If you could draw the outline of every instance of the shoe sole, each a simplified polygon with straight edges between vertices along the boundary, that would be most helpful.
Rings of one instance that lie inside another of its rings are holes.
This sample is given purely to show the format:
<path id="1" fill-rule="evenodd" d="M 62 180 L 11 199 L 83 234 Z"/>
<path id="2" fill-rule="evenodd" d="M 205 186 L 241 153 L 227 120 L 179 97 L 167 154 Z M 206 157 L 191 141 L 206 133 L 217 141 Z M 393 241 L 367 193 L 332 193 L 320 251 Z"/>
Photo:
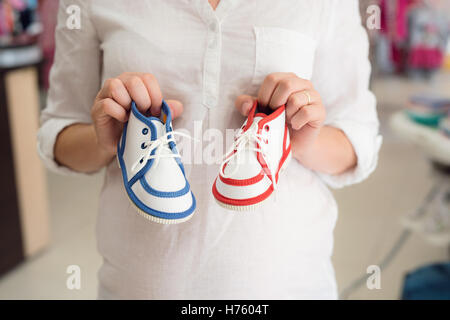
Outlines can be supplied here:
<path id="1" fill-rule="evenodd" d="M 134 208 L 137 212 L 138 214 L 151 221 L 156 223 L 168 225 L 179 224 L 187 221 L 191 219 L 195 212 L 195 209 L 190 215 L 180 219 L 166 219 L 154 216 L 145 212 L 138 207 L 136 205 L 129 197 L 127 194 L 127 197 L 130 203 Z"/>
<path id="2" fill-rule="evenodd" d="M 214 197 L 214 198 L 218 204 L 222 207 L 226 209 L 240 212 L 253 211 L 258 208 L 273 197 L 273 191 L 272 194 L 268 197 L 262 201 L 252 205 L 242 206 L 237 206 L 224 203 L 218 200 Z M 285 161 L 279 173 L 279 178 L 280 180 L 281 176 L 290 162 L 292 157 L 292 153 L 290 153 L 288 157 Z"/>

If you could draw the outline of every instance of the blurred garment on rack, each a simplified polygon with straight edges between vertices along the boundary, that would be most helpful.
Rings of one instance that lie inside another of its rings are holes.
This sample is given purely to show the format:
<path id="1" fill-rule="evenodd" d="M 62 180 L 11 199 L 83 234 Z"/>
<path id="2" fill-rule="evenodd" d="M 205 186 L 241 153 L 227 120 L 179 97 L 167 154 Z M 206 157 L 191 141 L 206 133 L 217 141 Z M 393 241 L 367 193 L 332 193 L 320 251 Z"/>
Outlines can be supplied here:
<path id="1" fill-rule="evenodd" d="M 409 34 L 408 29 L 408 13 L 409 7 L 413 4 L 414 0 L 396 0 L 394 1 L 380 0 L 381 16 L 381 29 L 378 42 L 381 46 L 377 53 L 381 55 L 378 60 L 383 59 L 380 69 L 385 72 L 390 73 L 394 71 L 400 72 L 404 70 L 405 50 L 405 45 Z"/>
<path id="2" fill-rule="evenodd" d="M 401 73 L 407 72 L 408 75 L 429 76 L 443 65 L 445 54 L 445 49 L 449 31 L 449 25 L 445 16 L 440 9 L 430 2 L 426 1 L 402 0 L 380 0 L 381 14 L 381 28 L 377 42 L 377 59 L 380 70 L 386 73 L 396 72 Z"/>
<path id="3" fill-rule="evenodd" d="M 409 22 L 410 34 L 408 44 L 409 48 L 408 65 L 408 69 L 419 70 L 436 70 L 442 66 L 444 59 L 449 27 L 448 23 L 444 15 L 430 5 L 425 2 L 421 5 L 416 7 L 410 11 L 409 18 Z"/>
<path id="4" fill-rule="evenodd" d="M 450 263 L 446 262 L 427 266 L 418 269 L 408 274 L 405 279 L 402 297 L 403 300 L 450 300 Z"/>
<path id="5" fill-rule="evenodd" d="M 42 50 L 44 59 L 43 66 L 41 72 L 41 81 L 44 88 L 48 89 L 49 85 L 49 75 L 52 64 L 53 64 L 55 48 L 55 31 L 57 20 L 57 13 L 59 5 L 59 0 L 41 0 L 39 4 L 39 13 L 43 26 L 43 30 L 40 36 L 39 41 L 40 46 Z"/>

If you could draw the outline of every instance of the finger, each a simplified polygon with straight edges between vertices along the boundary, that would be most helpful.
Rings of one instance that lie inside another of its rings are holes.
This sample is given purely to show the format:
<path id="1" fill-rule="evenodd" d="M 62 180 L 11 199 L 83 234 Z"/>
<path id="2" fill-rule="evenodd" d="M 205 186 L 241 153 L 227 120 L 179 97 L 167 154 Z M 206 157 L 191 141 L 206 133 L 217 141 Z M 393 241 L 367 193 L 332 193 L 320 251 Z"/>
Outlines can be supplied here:
<path id="1" fill-rule="evenodd" d="M 293 74 L 281 73 L 272 73 L 265 78 L 258 92 L 257 96 L 259 105 L 263 108 L 265 108 L 268 106 L 271 99 L 273 93 L 279 81 L 283 78 L 287 76 L 293 76 Z"/>
<path id="2" fill-rule="evenodd" d="M 176 119 L 178 117 L 182 114 L 184 109 L 183 105 L 180 101 L 176 100 L 167 100 L 166 102 L 168 105 L 171 111 L 172 115 L 172 119 Z"/>
<path id="3" fill-rule="evenodd" d="M 125 79 L 124 84 L 131 98 L 136 104 L 139 110 L 144 113 L 147 112 L 151 105 L 151 101 L 150 96 L 148 90 L 143 81 L 139 76 L 135 75 Z"/>
<path id="4" fill-rule="evenodd" d="M 100 108 L 103 112 L 105 114 L 119 121 L 124 123 L 124 122 L 128 121 L 128 114 L 126 110 L 120 105 L 117 102 L 110 98 L 105 98 L 107 99 L 100 100 L 98 103 L 100 104 Z"/>
<path id="5" fill-rule="evenodd" d="M 127 110 L 129 110 L 131 105 L 131 98 L 125 86 L 121 80 L 117 78 L 112 78 L 107 80 L 106 80 L 104 84 L 97 97 L 98 100 L 102 100 L 108 98 L 112 99 Z"/>
<path id="6" fill-rule="evenodd" d="M 311 89 L 312 85 L 310 81 L 296 77 L 285 77 L 278 82 L 270 100 L 269 105 L 273 110 L 281 106 L 286 104 L 289 97 L 293 93 L 305 90 Z"/>
<path id="7" fill-rule="evenodd" d="M 151 104 L 150 109 L 152 117 L 153 116 L 159 116 L 161 111 L 162 99 L 162 95 L 159 84 L 154 76 L 150 74 L 142 74 L 141 78 L 143 82 L 146 87 L 150 97 Z"/>
<path id="8" fill-rule="evenodd" d="M 308 105 L 303 107 L 292 117 L 291 121 L 291 125 L 292 129 L 297 130 L 302 129 L 305 125 L 309 124 L 314 127 L 318 125 L 318 122 L 321 122 L 322 118 L 322 112 L 321 108 L 317 105 Z"/>
<path id="9" fill-rule="evenodd" d="M 314 104 L 317 100 L 316 96 L 319 94 L 313 90 L 305 90 L 303 91 L 294 93 L 290 95 L 286 104 L 286 119 L 289 124 L 291 120 L 294 115 L 295 114 L 303 107 L 310 104 Z M 308 94 L 310 98 L 310 100 L 309 101 Z"/>
<path id="10" fill-rule="evenodd" d="M 235 102 L 235 106 L 240 113 L 244 116 L 247 116 L 253 106 L 254 102 L 256 98 L 248 95 L 239 95 Z"/>

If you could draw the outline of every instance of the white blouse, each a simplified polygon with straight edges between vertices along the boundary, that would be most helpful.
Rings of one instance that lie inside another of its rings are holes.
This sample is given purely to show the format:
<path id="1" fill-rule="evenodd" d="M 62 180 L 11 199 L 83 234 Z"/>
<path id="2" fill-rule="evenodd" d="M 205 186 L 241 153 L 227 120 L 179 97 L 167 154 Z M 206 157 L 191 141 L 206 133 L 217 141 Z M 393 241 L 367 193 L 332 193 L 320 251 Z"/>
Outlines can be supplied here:
<path id="1" fill-rule="evenodd" d="M 61 0 L 56 38 L 57 47 L 47 107 L 42 113 L 42 126 L 39 133 L 39 152 L 48 167 L 60 173 L 75 173 L 54 163 L 53 149 L 56 137 L 62 129 L 74 123 L 91 123 L 90 110 L 97 92 L 105 80 L 125 72 L 147 72 L 155 75 L 166 99 L 177 99 L 183 102 L 186 111 L 174 123 L 175 130 L 182 128 L 199 138 L 209 128 L 224 130 L 240 128 L 244 120 L 234 108 L 234 101 L 239 94 L 255 95 L 265 76 L 273 72 L 294 72 L 300 77 L 311 80 L 321 95 L 328 113 L 326 124 L 344 130 L 354 147 L 358 158 L 357 168 L 337 177 L 311 171 L 293 160 L 280 180 L 275 199 L 254 212 L 234 213 L 218 206 L 211 195 L 211 186 L 218 173 L 219 162 L 207 163 L 198 157 L 187 168 L 187 176 L 197 199 L 196 213 L 190 221 L 177 225 L 161 225 L 150 222 L 138 215 L 130 205 L 123 187 L 121 173 L 115 160 L 108 166 L 100 200 L 97 228 L 98 249 L 105 261 L 99 272 L 99 298 L 176 299 L 256 299 L 260 298 L 289 299 L 313 298 L 334 299 L 338 295 L 331 260 L 334 230 L 337 213 L 336 203 L 327 186 L 341 187 L 362 181 L 375 169 L 380 142 L 375 96 L 368 89 L 370 72 L 367 35 L 362 27 L 357 0 L 303 0 L 299 1 L 245 0 L 222 0 L 215 12 L 206 0 L 127 1 L 123 0 Z M 80 8 L 80 29 L 67 28 L 67 20 L 71 17 L 66 10 L 72 4 Z M 196 152 L 202 152 L 212 138 L 205 135 Z M 228 139 L 224 152 L 232 141 Z"/>

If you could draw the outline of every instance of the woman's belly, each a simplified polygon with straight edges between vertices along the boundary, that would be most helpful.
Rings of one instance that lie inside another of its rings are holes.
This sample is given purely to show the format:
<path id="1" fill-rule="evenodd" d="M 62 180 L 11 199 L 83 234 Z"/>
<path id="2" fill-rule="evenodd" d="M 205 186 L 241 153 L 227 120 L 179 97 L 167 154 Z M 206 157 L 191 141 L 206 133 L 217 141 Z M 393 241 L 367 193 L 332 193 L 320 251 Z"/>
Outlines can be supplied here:
<path id="1" fill-rule="evenodd" d="M 194 217 L 187 222 L 177 225 L 162 225 L 153 223 L 138 215 L 130 204 L 122 185 L 122 176 L 115 163 L 108 168 L 104 187 L 101 195 L 97 231 L 98 248 L 105 261 L 99 273 L 100 287 L 100 298 L 153 299 L 269 299 L 336 298 L 336 286 L 330 260 L 333 243 L 333 231 L 337 215 L 336 204 L 329 191 L 316 176 L 293 161 L 280 180 L 276 196 L 258 210 L 244 213 L 229 211 L 216 204 L 211 193 L 211 186 L 218 171 L 217 167 L 196 165 L 190 170 L 189 181 L 197 199 L 197 207 Z"/>

